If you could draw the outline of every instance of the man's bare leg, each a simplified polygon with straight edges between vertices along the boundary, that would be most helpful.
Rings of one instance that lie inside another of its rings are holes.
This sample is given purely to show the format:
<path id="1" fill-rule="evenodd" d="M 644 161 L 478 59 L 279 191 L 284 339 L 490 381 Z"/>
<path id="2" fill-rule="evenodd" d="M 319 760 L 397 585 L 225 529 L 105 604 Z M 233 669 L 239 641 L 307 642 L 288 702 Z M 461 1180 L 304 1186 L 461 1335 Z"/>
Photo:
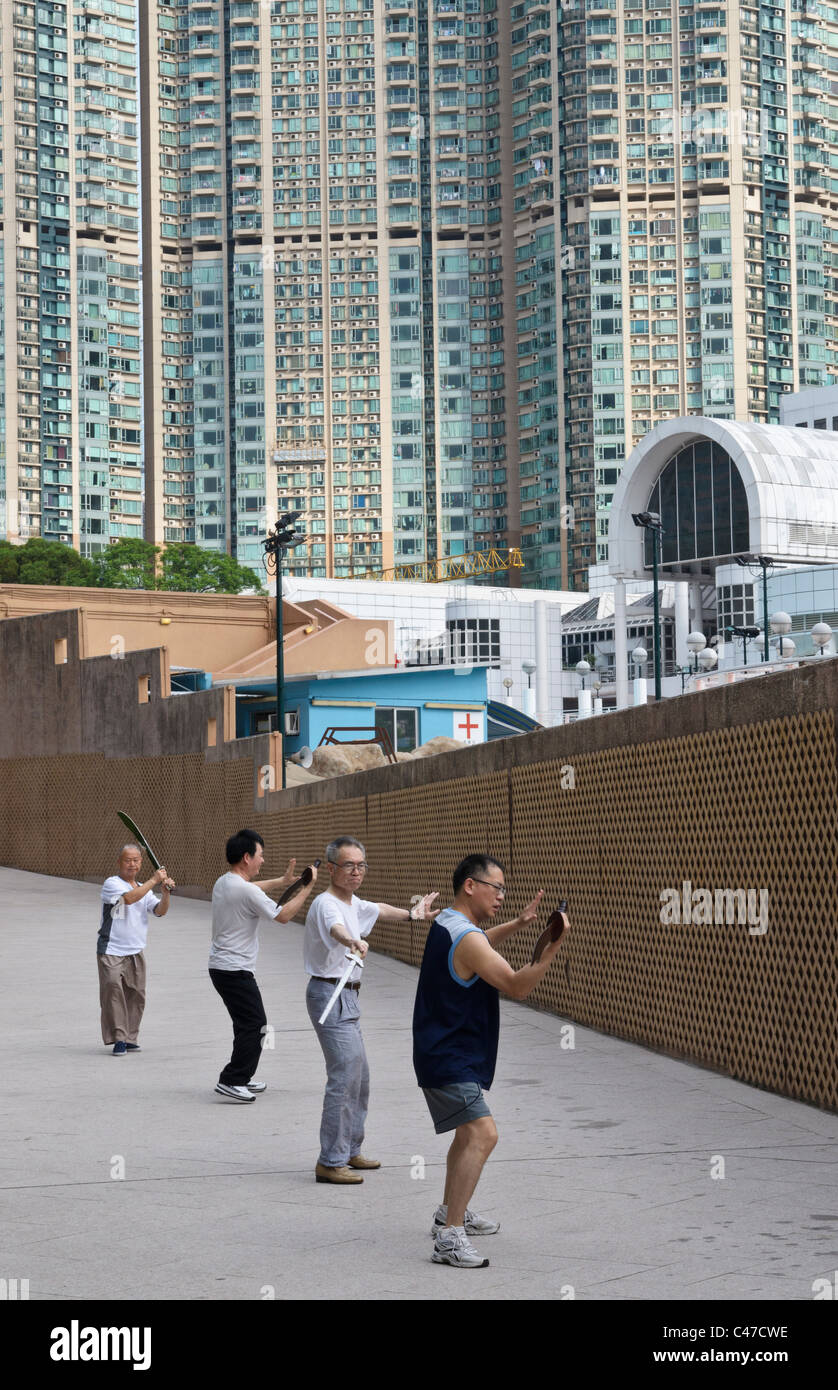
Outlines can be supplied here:
<path id="1" fill-rule="evenodd" d="M 444 1202 L 447 1207 L 447 1225 L 452 1226 L 463 1226 L 467 1207 L 479 1180 L 486 1161 L 497 1143 L 497 1132 L 493 1117 L 483 1116 L 458 1127 L 448 1153 Z"/>

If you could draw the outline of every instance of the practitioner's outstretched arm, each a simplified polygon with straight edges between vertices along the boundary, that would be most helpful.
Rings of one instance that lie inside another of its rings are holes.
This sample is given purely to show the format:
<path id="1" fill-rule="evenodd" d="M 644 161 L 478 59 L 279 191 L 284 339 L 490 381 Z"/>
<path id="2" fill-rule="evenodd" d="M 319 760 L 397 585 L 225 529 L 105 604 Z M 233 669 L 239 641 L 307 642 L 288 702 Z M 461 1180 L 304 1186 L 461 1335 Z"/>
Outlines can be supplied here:
<path id="1" fill-rule="evenodd" d="M 537 917 L 538 910 L 544 895 L 544 890 L 539 890 L 533 900 L 526 906 L 518 917 L 507 922 L 485 929 L 486 938 L 494 948 L 502 941 L 514 933 L 533 924 Z"/>
<path id="2" fill-rule="evenodd" d="M 453 961 L 455 971 L 464 980 L 476 974 L 488 983 L 513 999 L 520 1000 L 527 998 L 544 976 L 560 948 L 569 927 L 569 922 L 560 940 L 548 943 L 538 963 L 526 965 L 517 971 L 491 946 L 485 935 L 477 932 L 469 932 L 462 937 L 455 950 Z"/>

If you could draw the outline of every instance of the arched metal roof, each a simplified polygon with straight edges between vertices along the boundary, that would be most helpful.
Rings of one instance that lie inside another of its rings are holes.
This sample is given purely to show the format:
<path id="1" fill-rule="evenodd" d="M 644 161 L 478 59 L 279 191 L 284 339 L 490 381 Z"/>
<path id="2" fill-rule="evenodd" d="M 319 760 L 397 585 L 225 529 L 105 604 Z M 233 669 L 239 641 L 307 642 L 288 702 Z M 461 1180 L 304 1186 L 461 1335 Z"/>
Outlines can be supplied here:
<path id="1" fill-rule="evenodd" d="M 653 485 L 668 462 L 686 445 L 705 438 L 716 442 L 728 452 L 741 477 L 747 496 L 751 552 L 769 555 L 778 560 L 838 565 L 838 432 L 699 417 L 684 417 L 659 423 L 631 453 L 622 470 L 612 501 L 609 536 L 609 568 L 614 575 L 644 576 L 643 531 L 632 523 L 632 514 L 646 510 Z"/>

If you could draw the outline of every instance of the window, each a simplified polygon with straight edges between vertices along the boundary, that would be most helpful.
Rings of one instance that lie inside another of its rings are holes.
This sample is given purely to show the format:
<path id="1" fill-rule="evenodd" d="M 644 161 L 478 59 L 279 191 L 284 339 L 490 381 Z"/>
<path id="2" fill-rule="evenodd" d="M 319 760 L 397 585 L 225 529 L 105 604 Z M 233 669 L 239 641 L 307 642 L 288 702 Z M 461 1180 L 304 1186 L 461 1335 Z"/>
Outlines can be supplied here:
<path id="1" fill-rule="evenodd" d="M 375 714 L 375 726 L 385 728 L 389 734 L 395 752 L 413 752 L 418 745 L 418 710 L 414 708 L 376 707 Z"/>
<path id="2" fill-rule="evenodd" d="M 707 557 L 724 557 L 746 552 L 749 548 L 749 516 L 745 489 L 738 471 L 725 450 L 710 440 L 700 440 L 684 448 L 663 469 L 651 492 L 647 509 L 660 513 L 663 526 L 662 563 L 667 564 Z M 651 540 L 647 536 L 645 564 L 650 568 L 652 560 Z"/>
<path id="3" fill-rule="evenodd" d="M 446 624 L 447 638 L 451 662 L 459 664 L 486 665 L 496 669 L 500 667 L 500 623 L 498 619 L 449 619 Z"/>

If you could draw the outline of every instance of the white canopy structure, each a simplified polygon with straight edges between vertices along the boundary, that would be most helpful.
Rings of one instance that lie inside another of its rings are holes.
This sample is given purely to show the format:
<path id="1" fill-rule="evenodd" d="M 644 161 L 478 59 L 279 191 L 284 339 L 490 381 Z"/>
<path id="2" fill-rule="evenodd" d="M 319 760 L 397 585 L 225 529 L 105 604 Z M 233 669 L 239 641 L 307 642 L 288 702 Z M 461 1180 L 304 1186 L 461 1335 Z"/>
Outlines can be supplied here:
<path id="1" fill-rule="evenodd" d="M 648 577 L 648 546 L 644 561 L 644 533 L 632 521 L 633 512 L 659 511 L 663 528 L 662 571 L 669 577 L 712 578 L 717 566 L 727 564 L 737 554 L 758 553 L 772 556 L 778 562 L 838 565 L 838 432 L 687 416 L 661 423 L 644 438 L 627 459 L 612 498 L 609 539 L 609 571 L 620 578 Z"/>

